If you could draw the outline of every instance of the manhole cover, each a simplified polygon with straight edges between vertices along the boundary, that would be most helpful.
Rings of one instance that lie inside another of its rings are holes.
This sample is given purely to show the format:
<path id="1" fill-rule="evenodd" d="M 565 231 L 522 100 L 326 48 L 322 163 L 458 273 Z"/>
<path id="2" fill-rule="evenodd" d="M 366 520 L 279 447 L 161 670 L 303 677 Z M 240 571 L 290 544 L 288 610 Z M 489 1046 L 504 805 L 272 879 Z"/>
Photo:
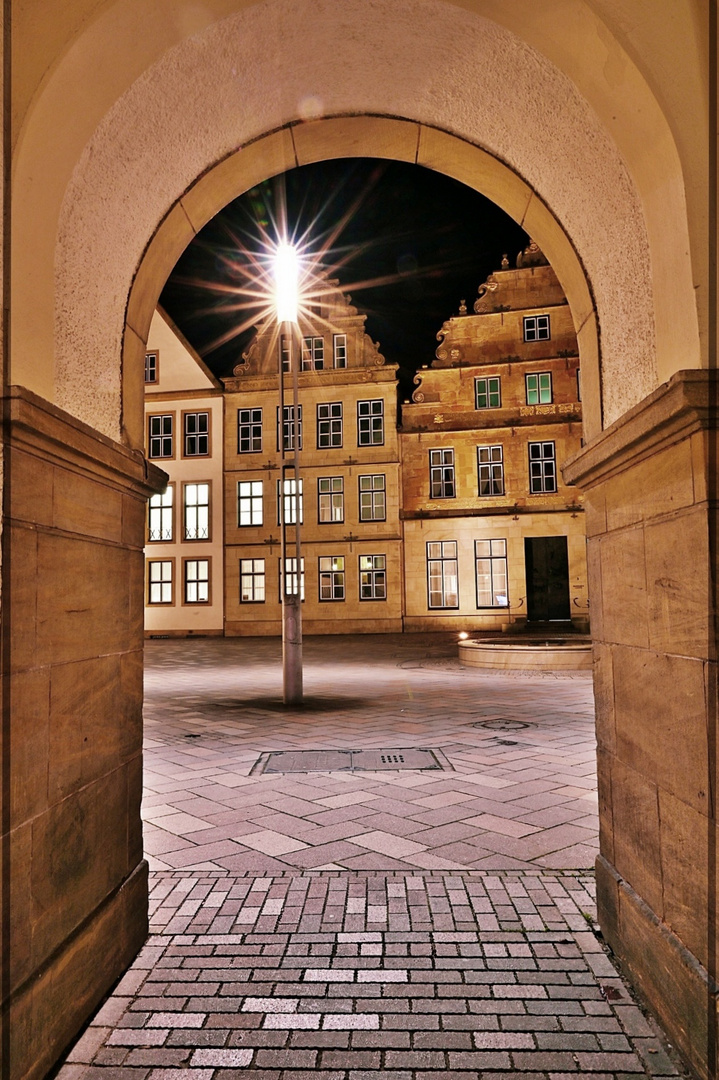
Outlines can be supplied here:
<path id="1" fill-rule="evenodd" d="M 262 754 L 252 771 L 267 773 L 295 773 L 351 771 L 415 770 L 442 769 L 452 769 L 440 750 L 393 748 L 376 750 L 330 750 L 280 751 Z"/>
<path id="2" fill-rule="evenodd" d="M 482 728 L 497 731 L 517 731 L 531 726 L 529 722 L 525 722 L 506 718 L 493 718 L 474 723 L 472 726 L 476 728 Z"/>

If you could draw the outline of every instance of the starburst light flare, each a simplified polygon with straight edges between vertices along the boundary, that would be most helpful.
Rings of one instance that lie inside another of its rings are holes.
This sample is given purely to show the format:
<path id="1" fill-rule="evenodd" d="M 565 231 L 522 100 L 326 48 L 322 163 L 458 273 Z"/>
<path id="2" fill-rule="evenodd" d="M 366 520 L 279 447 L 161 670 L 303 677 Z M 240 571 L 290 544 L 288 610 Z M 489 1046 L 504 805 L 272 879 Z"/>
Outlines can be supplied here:
<path id="1" fill-rule="evenodd" d="M 295 247 L 284 242 L 278 245 L 274 260 L 275 299 L 276 314 L 278 323 L 290 322 L 295 324 L 298 320 L 298 303 L 299 299 L 298 274 L 298 257 Z"/>

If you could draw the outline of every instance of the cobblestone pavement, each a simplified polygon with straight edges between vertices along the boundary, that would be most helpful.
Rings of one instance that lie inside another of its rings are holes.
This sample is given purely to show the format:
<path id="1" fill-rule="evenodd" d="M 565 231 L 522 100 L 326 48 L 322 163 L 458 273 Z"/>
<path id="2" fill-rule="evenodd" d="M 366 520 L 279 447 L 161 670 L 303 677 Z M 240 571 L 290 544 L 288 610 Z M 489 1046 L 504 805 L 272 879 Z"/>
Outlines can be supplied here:
<path id="1" fill-rule="evenodd" d="M 297 712 L 279 708 L 278 642 L 152 642 L 148 650 L 147 834 L 155 854 L 149 943 L 67 1057 L 58 1080 L 226 1080 L 258 1071 L 264 1080 L 369 1080 L 379 1073 L 387 1080 L 493 1080 L 508 1075 L 544 1080 L 678 1076 L 661 1034 L 635 1003 L 595 933 L 591 854 L 595 848 L 591 685 L 585 675 L 568 678 L 487 675 L 458 668 L 446 637 L 314 639 L 306 646 L 308 708 Z M 455 770 L 280 775 L 257 772 L 259 755 L 290 749 L 418 748 L 433 747 Z"/>

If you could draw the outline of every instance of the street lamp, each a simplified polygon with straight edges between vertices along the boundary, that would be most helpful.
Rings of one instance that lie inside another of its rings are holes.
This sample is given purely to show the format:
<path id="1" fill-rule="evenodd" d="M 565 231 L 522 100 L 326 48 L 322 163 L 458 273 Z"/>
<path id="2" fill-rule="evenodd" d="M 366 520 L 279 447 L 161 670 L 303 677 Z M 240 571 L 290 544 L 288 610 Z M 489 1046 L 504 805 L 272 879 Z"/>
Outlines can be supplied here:
<path id="1" fill-rule="evenodd" d="M 298 260 L 295 248 L 287 244 L 280 244 L 277 249 L 274 264 L 275 296 L 276 315 L 280 333 L 279 364 L 279 414 L 281 462 L 281 588 L 282 610 L 283 700 L 288 705 L 302 704 L 303 696 L 301 598 L 302 567 L 301 558 L 300 523 L 298 365 L 295 359 L 295 341 L 298 318 Z M 295 548 L 296 574 L 288 573 L 287 545 L 287 520 L 289 507 L 294 506 Z M 287 369 L 292 375 L 292 425 L 285 427 L 285 356 Z M 288 465 L 286 432 L 291 432 L 292 462 Z M 288 474 L 293 474 L 294 483 L 287 484 Z"/>

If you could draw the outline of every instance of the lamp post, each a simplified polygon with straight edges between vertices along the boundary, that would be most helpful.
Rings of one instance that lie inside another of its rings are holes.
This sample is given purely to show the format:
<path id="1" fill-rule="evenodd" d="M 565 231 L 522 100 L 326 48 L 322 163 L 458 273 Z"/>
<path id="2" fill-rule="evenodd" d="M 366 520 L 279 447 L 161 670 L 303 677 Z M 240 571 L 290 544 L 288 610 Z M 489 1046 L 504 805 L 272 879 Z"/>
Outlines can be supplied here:
<path id="1" fill-rule="evenodd" d="M 281 589 L 282 611 L 283 700 L 286 705 L 302 704 L 303 696 L 301 594 L 302 573 L 300 527 L 299 427 L 298 390 L 298 364 L 295 360 L 295 340 L 298 317 L 298 267 L 296 250 L 289 245 L 283 244 L 277 248 L 274 267 L 277 321 L 280 329 L 279 370 L 279 408 L 281 467 Z M 283 342 L 287 343 L 287 365 L 292 377 L 292 424 L 286 430 L 291 433 L 292 461 L 287 464 L 288 448 L 285 433 L 285 353 Z M 290 515 L 294 517 L 296 575 L 288 571 L 287 547 L 287 519 Z M 294 483 L 287 484 L 288 474 L 293 474 Z M 294 515 L 287 513 L 290 507 L 294 507 Z"/>

